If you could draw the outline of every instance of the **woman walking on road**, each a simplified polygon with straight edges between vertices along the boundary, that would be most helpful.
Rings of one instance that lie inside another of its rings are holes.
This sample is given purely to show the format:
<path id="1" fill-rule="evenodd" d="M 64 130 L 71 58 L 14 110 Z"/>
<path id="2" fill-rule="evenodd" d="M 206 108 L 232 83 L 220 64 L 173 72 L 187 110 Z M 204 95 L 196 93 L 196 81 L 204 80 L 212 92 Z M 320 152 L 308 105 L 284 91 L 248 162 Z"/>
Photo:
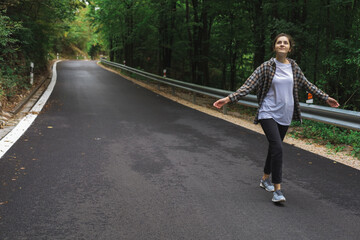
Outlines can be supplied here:
<path id="1" fill-rule="evenodd" d="M 212 105 L 218 109 L 230 102 L 236 102 L 256 88 L 259 107 L 256 114 L 254 124 L 260 123 L 269 143 L 269 147 L 264 169 L 264 173 L 260 181 L 260 186 L 266 190 L 273 193 L 272 202 L 282 202 L 287 201 L 281 191 L 282 173 L 282 142 L 292 120 L 301 121 L 301 117 L 298 92 L 299 88 L 303 88 L 325 102 L 332 107 L 338 107 L 339 103 L 335 100 L 319 89 L 315 85 L 308 81 L 299 67 L 294 60 L 286 57 L 290 53 L 294 44 L 290 35 L 282 33 L 275 37 L 273 44 L 273 49 L 277 56 L 269 60 L 260 65 L 237 91 L 224 98 L 218 100 Z M 270 174 L 272 178 L 270 182 Z"/>

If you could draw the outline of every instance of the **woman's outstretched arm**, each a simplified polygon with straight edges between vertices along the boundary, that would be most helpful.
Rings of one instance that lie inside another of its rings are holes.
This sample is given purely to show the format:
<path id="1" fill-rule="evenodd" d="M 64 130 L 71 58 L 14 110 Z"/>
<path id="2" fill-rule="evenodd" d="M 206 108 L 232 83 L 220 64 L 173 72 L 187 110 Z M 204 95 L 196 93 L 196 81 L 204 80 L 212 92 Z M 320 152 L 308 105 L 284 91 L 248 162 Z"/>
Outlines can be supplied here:
<path id="1" fill-rule="evenodd" d="M 230 98 L 229 97 L 225 97 L 225 98 L 220 99 L 213 103 L 213 106 L 219 109 L 226 104 L 230 102 Z"/>
<path id="2" fill-rule="evenodd" d="M 336 108 L 340 106 L 340 104 L 334 99 L 330 97 L 326 100 L 326 102 L 329 106 L 334 107 Z"/>

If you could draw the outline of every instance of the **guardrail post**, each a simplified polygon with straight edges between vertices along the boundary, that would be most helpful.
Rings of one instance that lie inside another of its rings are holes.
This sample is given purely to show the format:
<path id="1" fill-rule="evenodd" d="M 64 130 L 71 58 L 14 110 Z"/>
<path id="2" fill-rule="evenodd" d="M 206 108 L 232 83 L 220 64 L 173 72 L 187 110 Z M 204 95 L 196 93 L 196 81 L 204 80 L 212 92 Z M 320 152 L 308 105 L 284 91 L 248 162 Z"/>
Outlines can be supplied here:
<path id="1" fill-rule="evenodd" d="M 227 110 L 228 108 L 226 103 L 223 107 L 223 114 L 226 115 L 227 115 Z"/>
<path id="2" fill-rule="evenodd" d="M 57 59 L 59 59 L 59 53 L 57 53 Z"/>
<path id="3" fill-rule="evenodd" d="M 166 78 L 166 71 L 168 70 L 164 69 L 163 72 L 163 77 Z"/>
<path id="4" fill-rule="evenodd" d="M 34 64 L 32 61 L 30 64 L 30 84 L 33 85 L 34 81 L 34 73 L 33 72 L 34 68 Z"/>

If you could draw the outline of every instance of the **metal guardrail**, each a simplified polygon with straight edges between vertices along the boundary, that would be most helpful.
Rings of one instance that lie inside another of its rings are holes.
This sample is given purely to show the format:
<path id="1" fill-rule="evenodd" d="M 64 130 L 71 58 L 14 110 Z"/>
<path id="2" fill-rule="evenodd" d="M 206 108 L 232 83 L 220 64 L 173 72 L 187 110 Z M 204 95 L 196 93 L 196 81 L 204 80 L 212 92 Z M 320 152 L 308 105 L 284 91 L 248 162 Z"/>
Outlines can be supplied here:
<path id="1" fill-rule="evenodd" d="M 303 103 L 299 103 L 303 118 L 325 123 L 359 131 L 360 131 L 360 112 L 328 107 Z M 173 93 L 175 88 L 180 88 L 194 93 L 194 102 L 195 100 L 196 93 L 217 98 L 222 98 L 234 92 L 208 87 L 190 83 L 184 82 L 177 80 L 163 77 L 126 66 L 122 64 L 111 62 L 101 58 L 100 62 L 138 75 L 173 87 Z M 239 104 L 251 107 L 258 108 L 257 97 L 249 94 L 238 101 Z M 226 115 L 226 108 L 224 108 L 224 112 Z"/>

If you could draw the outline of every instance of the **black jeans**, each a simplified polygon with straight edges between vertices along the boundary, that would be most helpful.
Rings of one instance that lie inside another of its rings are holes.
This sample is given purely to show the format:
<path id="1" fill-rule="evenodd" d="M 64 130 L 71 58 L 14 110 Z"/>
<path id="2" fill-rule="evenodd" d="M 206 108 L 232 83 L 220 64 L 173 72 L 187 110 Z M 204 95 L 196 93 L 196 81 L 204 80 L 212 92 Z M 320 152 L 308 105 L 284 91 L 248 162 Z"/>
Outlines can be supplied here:
<path id="1" fill-rule="evenodd" d="M 283 157 L 282 150 L 282 142 L 285 136 L 289 126 L 285 126 L 278 124 L 275 120 L 271 119 L 262 119 L 259 121 L 261 125 L 269 143 L 269 147 L 265 165 L 264 169 L 264 173 L 269 175 L 272 174 L 272 181 L 274 184 L 278 184 L 282 182 L 282 155 Z"/>

